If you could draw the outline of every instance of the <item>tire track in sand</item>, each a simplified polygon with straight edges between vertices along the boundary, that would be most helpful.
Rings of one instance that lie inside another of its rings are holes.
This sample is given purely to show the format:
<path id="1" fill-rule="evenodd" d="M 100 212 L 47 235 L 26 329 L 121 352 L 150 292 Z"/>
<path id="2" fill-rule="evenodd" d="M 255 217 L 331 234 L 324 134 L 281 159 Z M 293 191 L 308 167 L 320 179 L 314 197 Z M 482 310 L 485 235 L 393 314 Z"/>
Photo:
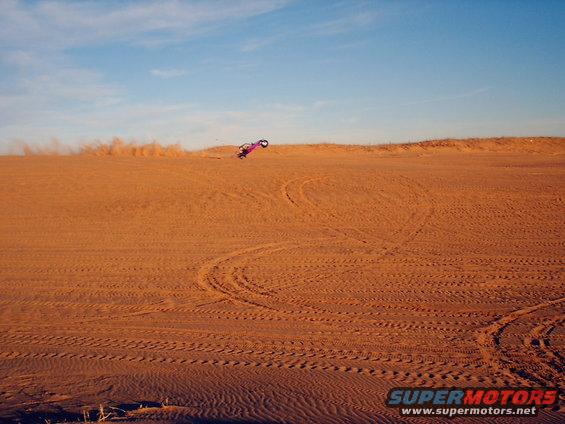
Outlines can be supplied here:
<path id="1" fill-rule="evenodd" d="M 338 237 L 320 238 L 299 243 L 290 241 L 275 243 L 267 243 L 233 251 L 206 262 L 199 270 L 197 282 L 208 294 L 268 310 L 275 314 L 290 315 L 295 319 L 323 322 L 335 322 L 335 320 L 321 317 L 319 313 L 328 314 L 332 317 L 345 317 L 348 321 L 365 322 L 375 321 L 366 319 L 366 314 L 332 311 L 324 308 L 301 304 L 295 304 L 291 300 L 270 295 L 255 287 L 243 272 L 243 267 L 232 266 L 233 262 L 244 262 L 285 250 L 290 250 L 330 243 L 337 244 L 352 240 L 367 245 L 382 241 L 354 228 L 357 236 L 353 236 L 340 228 L 327 224 L 322 227 L 331 230 Z M 304 189 L 305 185 L 327 179 L 326 177 L 303 178 L 299 177 L 284 182 L 280 189 L 283 199 L 294 208 L 316 220 L 322 215 L 325 221 L 340 219 L 334 214 L 327 214 L 306 196 Z M 420 212 L 419 207 L 395 234 L 397 241 L 382 249 L 378 255 L 372 258 L 374 262 L 398 250 L 415 237 L 428 222 L 434 211 L 433 202 L 425 202 L 429 207 Z M 405 181 L 411 196 L 416 199 L 429 198 L 424 188 L 414 189 L 420 185 L 406 177 L 402 177 Z"/>
<path id="2" fill-rule="evenodd" d="M 299 177 L 287 181 L 281 185 L 281 190 L 282 196 L 292 207 L 313 218 L 314 222 L 320 222 L 320 216 L 325 222 L 322 227 L 327 230 L 336 234 L 340 237 L 358 242 L 365 245 L 369 243 L 366 239 L 366 234 L 356 228 L 347 228 L 359 235 L 354 237 L 342 228 L 328 224 L 326 221 L 339 220 L 339 217 L 332 213 L 324 210 L 316 206 L 307 196 L 304 190 L 306 185 L 315 182 L 326 181 L 328 177 L 323 177 L 307 178 Z M 291 188 L 297 182 L 297 195 L 293 194 Z"/>
<path id="3" fill-rule="evenodd" d="M 332 326 L 336 323 L 335 319 L 330 319 L 319 314 L 325 311 L 315 307 L 292 303 L 268 293 L 264 293 L 253 285 L 248 279 L 239 272 L 243 268 L 232 265 L 238 261 L 246 262 L 284 250 L 296 249 L 305 245 L 315 246 L 329 239 L 326 238 L 312 240 L 301 244 L 292 242 L 270 243 L 254 246 L 244 249 L 240 249 L 215 258 L 203 265 L 198 272 L 198 283 L 209 295 L 266 310 L 271 314 L 286 320 L 290 319 L 311 322 L 315 322 Z"/>
<path id="4" fill-rule="evenodd" d="M 524 340 L 524 345 L 528 351 L 532 354 L 531 358 L 534 363 L 531 372 L 535 376 L 541 381 L 554 382 L 556 372 L 559 380 L 557 385 L 562 386 L 563 378 L 560 374 L 565 367 L 565 364 L 562 357 L 558 351 L 553 349 L 550 345 L 550 335 L 557 327 L 562 326 L 565 321 L 565 316 L 558 317 L 546 320 L 529 332 Z"/>
<path id="5" fill-rule="evenodd" d="M 343 364 L 339 365 L 310 359 L 318 356 L 314 354 L 298 355 L 284 353 L 277 355 L 271 356 L 271 352 L 263 352 L 267 357 L 256 360 L 246 359 L 235 359 L 186 357 L 153 355 L 146 351 L 131 353 L 99 352 L 84 352 L 53 350 L 42 347 L 42 351 L 32 350 L 26 350 L 27 346 L 21 346 L 16 350 L 5 350 L 0 353 L 0 360 L 36 360 L 55 361 L 66 360 L 99 361 L 110 361 L 124 365 L 147 364 L 183 366 L 194 365 L 232 367 L 283 369 L 309 372 L 314 371 L 334 373 L 356 374 L 375 377 L 397 383 L 429 384 L 433 382 L 455 380 L 478 380 L 472 374 L 461 372 L 443 372 L 439 366 L 436 370 L 414 370 L 410 371 L 370 366 Z M 242 354 L 249 353 L 251 349 L 240 352 L 238 348 L 228 353 Z M 488 379 L 489 383 L 501 383 L 495 379 Z M 205 350 L 209 353 L 215 353 L 215 350 Z M 221 351 L 226 352 L 227 348 Z M 398 360 L 393 362 L 398 364 Z M 309 359 L 300 359 L 305 357 Z"/>
<path id="6" fill-rule="evenodd" d="M 525 384 L 531 384 L 552 385 L 556 383 L 547 373 L 548 366 L 557 379 L 561 374 L 561 368 L 553 369 L 550 362 L 543 361 L 536 349 L 530 351 L 535 354 L 536 362 L 542 362 L 546 372 L 543 374 L 535 371 L 535 367 L 528 363 L 521 363 L 511 358 L 502 345 L 502 337 L 505 330 L 512 324 L 520 319 L 543 309 L 562 305 L 565 301 L 565 296 L 557 299 L 522 308 L 505 315 L 478 332 L 476 339 L 485 364 L 492 366 L 495 370 L 504 374 L 513 379 Z M 541 329 L 537 327 L 522 342 L 527 346 L 532 344 L 533 340 L 539 340 L 534 336 L 541 334 L 545 331 L 550 332 L 550 327 L 546 330 L 542 323 Z M 548 355 L 552 353 L 546 349 L 543 352 Z M 561 316 L 556 322 L 561 322 L 562 318 Z M 539 349 L 544 349 L 541 345 Z"/>

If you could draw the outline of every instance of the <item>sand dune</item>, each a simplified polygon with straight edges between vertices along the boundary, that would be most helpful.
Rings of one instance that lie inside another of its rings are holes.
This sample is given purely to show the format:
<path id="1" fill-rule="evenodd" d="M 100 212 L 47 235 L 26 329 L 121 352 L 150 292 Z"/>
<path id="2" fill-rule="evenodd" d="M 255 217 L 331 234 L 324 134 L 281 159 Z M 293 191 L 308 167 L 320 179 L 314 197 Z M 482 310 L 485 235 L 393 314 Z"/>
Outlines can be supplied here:
<path id="1" fill-rule="evenodd" d="M 519 139 L 443 140 L 396 146 L 271 146 L 242 161 L 233 159 L 231 147 L 191 153 L 154 146 L 144 151 L 122 145 L 120 150 L 85 150 L 80 155 L 0 157 L 0 229 L 0 419 L 5 422 L 80 419 L 82 409 L 119 408 L 132 419 L 156 422 L 316 422 L 324 423 L 431 422 L 421 419 L 403 419 L 383 404 L 388 389 L 399 386 L 456 387 L 550 386 L 563 385 L 564 248 L 565 138 L 523 138 Z M 529 422 L 557 422 L 564 419 L 559 410 L 546 410 Z M 497 417 L 497 423 L 518 421 Z"/>
<path id="2" fill-rule="evenodd" d="M 430 140 L 412 143 L 392 144 L 360 145 L 325 144 L 273 145 L 262 154 L 293 154 L 305 152 L 315 152 L 319 154 L 340 154 L 344 152 L 386 153 L 397 152 L 406 152 L 423 153 L 429 151 L 436 153 L 444 151 L 472 152 L 491 151 L 543 153 L 561 153 L 565 139 L 561 137 L 523 137 L 519 138 L 502 137 L 494 138 L 454 139 Z M 117 136 L 108 142 L 98 141 L 87 143 L 77 148 L 72 148 L 55 140 L 45 145 L 32 146 L 24 143 L 20 143 L 13 147 L 13 154 L 29 156 L 47 156 L 72 155 L 134 157 L 185 157 L 189 156 L 212 157 L 220 158 L 233 156 L 237 149 L 236 145 L 215 147 L 197 151 L 186 150 L 178 144 L 170 145 L 163 145 L 157 141 L 149 143 L 141 143 L 133 140 L 127 141 Z"/>

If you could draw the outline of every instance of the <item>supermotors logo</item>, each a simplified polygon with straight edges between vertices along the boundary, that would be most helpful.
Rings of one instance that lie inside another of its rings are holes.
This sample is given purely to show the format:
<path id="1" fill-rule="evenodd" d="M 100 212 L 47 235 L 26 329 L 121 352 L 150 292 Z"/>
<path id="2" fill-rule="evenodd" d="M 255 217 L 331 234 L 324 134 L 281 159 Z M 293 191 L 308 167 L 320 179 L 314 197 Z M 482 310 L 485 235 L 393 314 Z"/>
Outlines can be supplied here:
<path id="1" fill-rule="evenodd" d="M 398 408 L 401 416 L 446 416 L 450 417 L 461 416 L 532 416 L 537 414 L 539 408 L 556 405 L 559 400 L 559 390 L 554 388 L 394 388 L 389 391 L 386 403 L 388 407 Z"/>

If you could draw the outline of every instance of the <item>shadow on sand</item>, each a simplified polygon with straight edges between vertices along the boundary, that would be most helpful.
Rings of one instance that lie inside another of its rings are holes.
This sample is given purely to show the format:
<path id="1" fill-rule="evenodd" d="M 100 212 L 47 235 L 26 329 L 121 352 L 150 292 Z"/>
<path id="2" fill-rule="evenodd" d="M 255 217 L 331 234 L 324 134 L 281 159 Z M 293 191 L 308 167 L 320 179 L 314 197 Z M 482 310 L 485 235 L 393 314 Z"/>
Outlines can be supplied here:
<path id="1" fill-rule="evenodd" d="M 67 411 L 56 407 L 53 410 L 17 411 L 12 412 L 9 416 L 0 417 L 0 422 L 8 424 L 37 424 L 82 423 L 89 422 L 94 423 L 102 421 L 105 422 L 118 422 L 122 423 L 147 421 L 180 424 L 184 423 L 189 424 L 273 424 L 275 422 L 243 419 L 222 419 L 206 418 L 186 415 L 171 417 L 154 417 L 155 413 L 160 409 L 166 408 L 161 403 L 149 401 L 142 401 L 133 403 L 121 404 L 114 406 L 105 406 L 103 411 L 91 408 L 86 411 L 86 414 Z M 143 417 L 135 416 L 132 412 L 149 408 L 153 410 L 151 416 Z M 103 412 L 107 418 L 101 420 Z"/>

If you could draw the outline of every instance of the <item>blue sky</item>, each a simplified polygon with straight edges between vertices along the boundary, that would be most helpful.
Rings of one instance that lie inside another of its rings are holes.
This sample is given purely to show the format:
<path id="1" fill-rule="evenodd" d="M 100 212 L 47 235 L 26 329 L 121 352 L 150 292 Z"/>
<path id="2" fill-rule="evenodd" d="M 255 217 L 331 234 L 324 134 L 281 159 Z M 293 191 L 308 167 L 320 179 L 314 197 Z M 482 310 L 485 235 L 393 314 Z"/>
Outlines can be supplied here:
<path id="1" fill-rule="evenodd" d="M 276 143 L 378 143 L 412 141 L 433 138 L 514 135 L 565 135 L 565 1 L 395 1 L 315 0 L 103 1 L 89 2 L 0 0 L 0 150 L 5 150 L 16 140 L 40 144 L 55 138 L 72 145 L 115 136 L 182 144 L 189 149 L 267 138 Z"/>

